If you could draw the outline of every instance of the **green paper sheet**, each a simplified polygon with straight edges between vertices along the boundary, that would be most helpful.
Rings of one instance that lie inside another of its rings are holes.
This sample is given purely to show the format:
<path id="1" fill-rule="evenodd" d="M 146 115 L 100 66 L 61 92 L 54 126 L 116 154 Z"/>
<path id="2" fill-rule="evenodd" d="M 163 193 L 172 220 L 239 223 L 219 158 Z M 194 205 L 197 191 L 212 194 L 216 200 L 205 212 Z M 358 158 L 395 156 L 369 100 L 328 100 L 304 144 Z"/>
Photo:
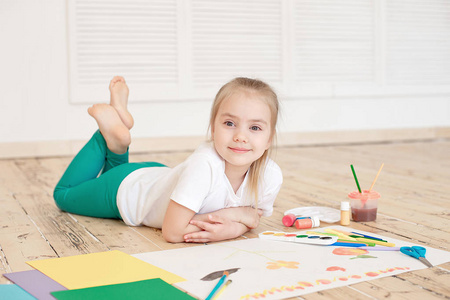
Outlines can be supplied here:
<path id="1" fill-rule="evenodd" d="M 164 299 L 171 300 L 175 299 L 179 300 L 188 299 L 196 299 L 158 278 L 156 279 L 152 279 L 128 283 L 110 285 L 81 289 L 52 292 L 51 294 L 56 298 L 60 300 L 76 300 L 81 299 L 85 300 L 94 299 L 92 300 L 105 299 L 111 300 L 118 299 Z"/>
<path id="2" fill-rule="evenodd" d="M 170 284 L 177 282 L 184 281 L 182 277 L 150 264 L 117 250 L 104 252 L 94 253 L 60 258 L 31 261 L 27 263 L 62 285 L 69 289 L 76 289 L 137 281 L 156 278 L 160 278 Z"/>

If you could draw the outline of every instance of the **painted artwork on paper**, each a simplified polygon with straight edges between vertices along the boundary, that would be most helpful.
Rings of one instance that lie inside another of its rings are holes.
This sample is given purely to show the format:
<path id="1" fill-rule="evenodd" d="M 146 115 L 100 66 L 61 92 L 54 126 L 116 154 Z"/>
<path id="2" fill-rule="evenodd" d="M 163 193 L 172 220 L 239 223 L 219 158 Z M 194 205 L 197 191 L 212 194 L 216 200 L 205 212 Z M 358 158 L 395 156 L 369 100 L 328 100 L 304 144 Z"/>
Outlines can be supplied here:
<path id="1" fill-rule="evenodd" d="M 375 251 L 328 246 L 293 243 L 267 240 L 263 240 L 256 238 L 187 248 L 138 254 L 134 256 L 156 266 L 183 277 L 187 281 L 175 283 L 176 286 L 200 298 L 206 298 L 224 270 L 234 270 L 229 276 L 233 283 L 227 288 L 226 299 L 283 299 L 318 291 L 397 274 L 427 267 L 419 261 L 397 251 Z M 450 261 L 450 253 L 448 252 L 427 247 L 427 258 L 434 265 Z M 408 246 L 412 244 L 389 238 L 388 240 L 398 246 Z M 332 226 L 337 229 L 344 228 L 339 226 Z M 205 280 L 204 277 L 217 279 Z"/>

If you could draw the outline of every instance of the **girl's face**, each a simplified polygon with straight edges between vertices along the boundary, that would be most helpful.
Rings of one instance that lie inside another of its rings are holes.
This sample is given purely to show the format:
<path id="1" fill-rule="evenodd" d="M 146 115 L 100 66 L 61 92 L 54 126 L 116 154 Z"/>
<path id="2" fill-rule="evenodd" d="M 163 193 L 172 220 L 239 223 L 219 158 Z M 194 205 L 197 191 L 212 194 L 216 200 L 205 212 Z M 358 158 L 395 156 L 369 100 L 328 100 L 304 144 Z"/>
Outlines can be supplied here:
<path id="1" fill-rule="evenodd" d="M 251 164 L 263 155 L 265 151 L 271 146 L 271 112 L 269 106 L 255 93 L 245 91 L 233 94 L 230 98 L 224 99 L 219 108 L 212 129 L 212 137 L 216 151 L 225 161 L 225 171 L 239 171 L 243 172 L 247 171 Z"/>

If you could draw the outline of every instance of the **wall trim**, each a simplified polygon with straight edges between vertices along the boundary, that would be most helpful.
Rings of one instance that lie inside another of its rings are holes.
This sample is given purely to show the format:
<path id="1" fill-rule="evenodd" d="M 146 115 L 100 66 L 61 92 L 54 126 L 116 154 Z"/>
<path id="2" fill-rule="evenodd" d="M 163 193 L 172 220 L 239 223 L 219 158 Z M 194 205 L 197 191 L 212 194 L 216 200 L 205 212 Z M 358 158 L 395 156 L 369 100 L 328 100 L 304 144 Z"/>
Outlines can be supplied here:
<path id="1" fill-rule="evenodd" d="M 299 146 L 328 145 L 343 144 L 356 144 L 413 141 L 443 139 L 450 139 L 450 127 L 434 127 L 432 128 L 385 129 L 381 129 L 346 131 L 304 132 L 283 132 L 278 135 L 278 147 Z M 73 156 L 78 152 L 87 140 L 85 141 L 48 141 L 22 142 L 0 143 L 0 159 L 36 157 Z M 205 136 L 192 136 L 190 137 L 161 137 L 139 138 L 134 139 L 130 148 L 130 153 L 157 152 L 169 152 L 190 151 L 196 148 L 199 144 L 205 140 Z"/>

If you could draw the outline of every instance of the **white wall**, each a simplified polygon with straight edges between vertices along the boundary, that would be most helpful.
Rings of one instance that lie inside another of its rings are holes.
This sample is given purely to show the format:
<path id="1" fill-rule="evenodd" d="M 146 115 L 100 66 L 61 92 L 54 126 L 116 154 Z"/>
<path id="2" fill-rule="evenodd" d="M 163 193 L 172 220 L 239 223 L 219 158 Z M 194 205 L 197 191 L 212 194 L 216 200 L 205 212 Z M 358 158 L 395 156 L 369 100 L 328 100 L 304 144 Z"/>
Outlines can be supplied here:
<path id="1" fill-rule="evenodd" d="M 69 103 L 67 14 L 65 1 L 57 0 L 0 0 L 0 143 L 43 141 L 85 140 L 96 128 L 95 121 L 89 117 L 86 111 L 88 105 Z M 280 132 L 302 132 L 371 129 L 439 127 L 450 127 L 450 95 L 446 93 L 431 95 L 415 95 L 372 97 L 331 97 L 292 99 L 285 99 L 281 96 L 283 112 Z M 211 100 L 215 96 L 211 94 L 211 99 L 203 99 L 196 101 L 166 102 L 168 101 L 130 103 L 130 110 L 135 116 L 136 125 L 132 132 L 134 137 L 193 136 L 205 136 Z M 108 97 L 107 81 L 103 92 Z M 132 101 L 133 90 L 129 96 Z M 93 103 L 99 99 L 92 99 Z"/>

